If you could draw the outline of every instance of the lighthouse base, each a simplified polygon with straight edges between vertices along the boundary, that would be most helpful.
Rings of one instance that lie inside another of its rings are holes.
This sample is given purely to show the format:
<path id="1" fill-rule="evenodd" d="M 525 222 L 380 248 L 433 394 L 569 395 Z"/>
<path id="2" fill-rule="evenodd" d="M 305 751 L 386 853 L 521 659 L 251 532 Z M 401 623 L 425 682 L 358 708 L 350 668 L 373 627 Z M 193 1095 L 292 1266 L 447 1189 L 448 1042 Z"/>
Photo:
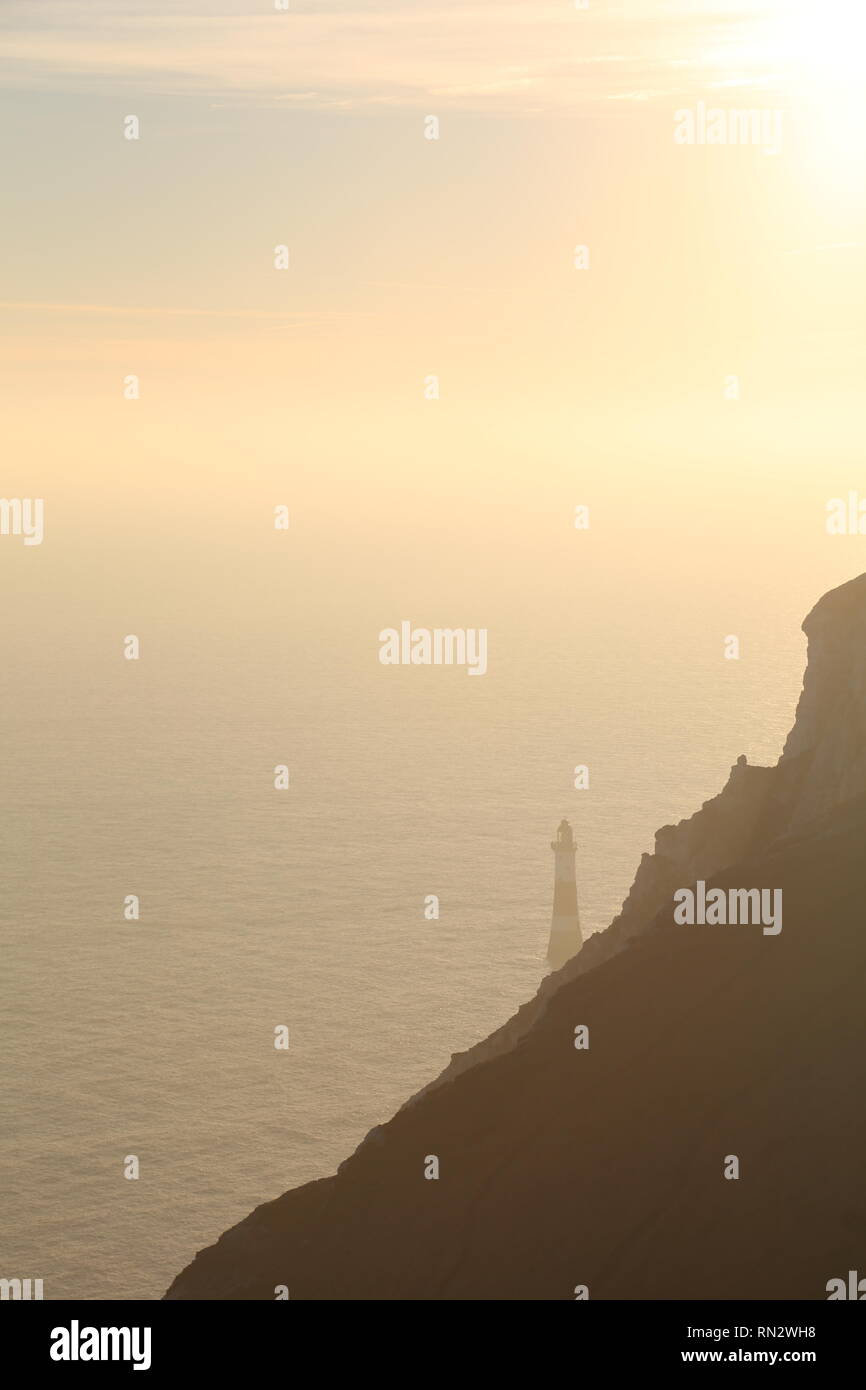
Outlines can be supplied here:
<path id="1" fill-rule="evenodd" d="M 554 969 L 558 969 L 579 952 L 583 942 L 579 921 L 576 916 L 554 916 L 552 923 L 546 958 Z"/>

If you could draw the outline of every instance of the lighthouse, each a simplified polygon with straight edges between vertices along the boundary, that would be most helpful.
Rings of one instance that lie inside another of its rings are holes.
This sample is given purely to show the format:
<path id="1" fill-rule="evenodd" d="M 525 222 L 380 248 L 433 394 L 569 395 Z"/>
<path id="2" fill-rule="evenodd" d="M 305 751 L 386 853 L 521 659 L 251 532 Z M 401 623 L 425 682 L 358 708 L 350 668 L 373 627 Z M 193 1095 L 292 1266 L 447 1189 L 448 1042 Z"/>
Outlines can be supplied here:
<path id="1" fill-rule="evenodd" d="M 554 897 L 553 912 L 547 957 L 553 968 L 557 969 L 578 952 L 582 945 L 577 898 L 575 872 L 576 849 L 571 826 L 564 818 L 558 827 L 556 839 L 551 844 L 555 859 Z"/>

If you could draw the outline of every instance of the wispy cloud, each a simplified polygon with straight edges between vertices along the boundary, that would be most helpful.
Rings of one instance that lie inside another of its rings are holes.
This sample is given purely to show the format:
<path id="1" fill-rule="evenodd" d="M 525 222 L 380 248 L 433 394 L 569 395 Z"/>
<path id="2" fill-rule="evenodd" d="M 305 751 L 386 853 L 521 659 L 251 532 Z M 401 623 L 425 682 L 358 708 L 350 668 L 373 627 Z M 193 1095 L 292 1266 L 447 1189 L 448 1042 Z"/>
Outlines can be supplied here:
<path id="1" fill-rule="evenodd" d="M 4 0 L 0 80 L 7 87 L 151 95 L 198 94 L 217 104 L 293 104 L 314 108 L 420 106 L 435 102 L 435 109 L 538 111 L 577 108 L 613 97 L 647 99 L 674 89 L 683 93 L 709 80 L 759 84 L 774 76 L 766 55 L 743 41 L 743 26 L 761 6 L 733 3 L 720 16 L 702 0 L 645 0 L 639 19 L 630 8 L 599 6 L 580 11 L 565 0 L 489 0 L 485 3 L 438 0 L 292 0 L 289 12 L 228 0 L 180 0 L 159 10 L 150 0 Z"/>

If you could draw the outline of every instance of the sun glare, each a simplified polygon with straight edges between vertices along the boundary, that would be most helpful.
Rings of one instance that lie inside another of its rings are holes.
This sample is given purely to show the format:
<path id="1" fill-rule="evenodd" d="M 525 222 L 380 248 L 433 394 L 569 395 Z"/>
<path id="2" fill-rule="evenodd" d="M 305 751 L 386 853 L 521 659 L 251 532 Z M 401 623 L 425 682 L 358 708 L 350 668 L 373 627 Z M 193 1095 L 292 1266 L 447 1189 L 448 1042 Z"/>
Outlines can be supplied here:
<path id="1" fill-rule="evenodd" d="M 803 153 L 818 162 L 827 174 L 842 174 L 849 182 L 853 163 L 866 162 L 866 82 L 863 71 L 866 42 L 866 5 L 863 0 L 778 0 L 768 8 L 762 6 L 763 18 L 755 21 L 761 41 L 779 76 L 780 91 L 802 143 Z"/>

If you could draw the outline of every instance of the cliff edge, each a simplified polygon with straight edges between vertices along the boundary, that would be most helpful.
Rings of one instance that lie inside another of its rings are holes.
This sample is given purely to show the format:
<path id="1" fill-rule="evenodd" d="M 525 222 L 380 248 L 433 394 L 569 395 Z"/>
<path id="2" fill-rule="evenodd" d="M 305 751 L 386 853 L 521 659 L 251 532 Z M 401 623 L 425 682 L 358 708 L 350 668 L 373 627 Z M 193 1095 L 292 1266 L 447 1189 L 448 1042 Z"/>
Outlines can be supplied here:
<path id="1" fill-rule="evenodd" d="M 862 925 L 861 870 L 866 820 L 866 574 L 824 596 L 805 621 L 809 661 L 794 726 L 775 768 L 753 768 L 740 758 L 723 790 L 686 821 L 660 829 L 618 918 L 544 985 L 508 1024 L 465 1054 L 367 1139 L 332 1177 L 302 1187 L 258 1208 L 201 1254 L 173 1281 L 169 1299 L 268 1299 L 284 1284 L 293 1299 L 572 1299 L 579 1284 L 594 1298 L 824 1299 L 827 1281 L 862 1265 L 866 1202 L 862 1186 L 866 1141 L 861 1099 L 866 1081 L 866 937 Z M 771 936 L 758 924 L 717 926 L 675 924 L 672 893 L 701 879 L 717 887 L 783 891 L 783 930 Z M 737 1181 L 723 1176 L 731 1155 L 740 1163 Z M 575 1030 L 584 1027 L 589 1047 L 575 1047 Z M 440 1176 L 424 1178 L 435 1155 Z"/>

